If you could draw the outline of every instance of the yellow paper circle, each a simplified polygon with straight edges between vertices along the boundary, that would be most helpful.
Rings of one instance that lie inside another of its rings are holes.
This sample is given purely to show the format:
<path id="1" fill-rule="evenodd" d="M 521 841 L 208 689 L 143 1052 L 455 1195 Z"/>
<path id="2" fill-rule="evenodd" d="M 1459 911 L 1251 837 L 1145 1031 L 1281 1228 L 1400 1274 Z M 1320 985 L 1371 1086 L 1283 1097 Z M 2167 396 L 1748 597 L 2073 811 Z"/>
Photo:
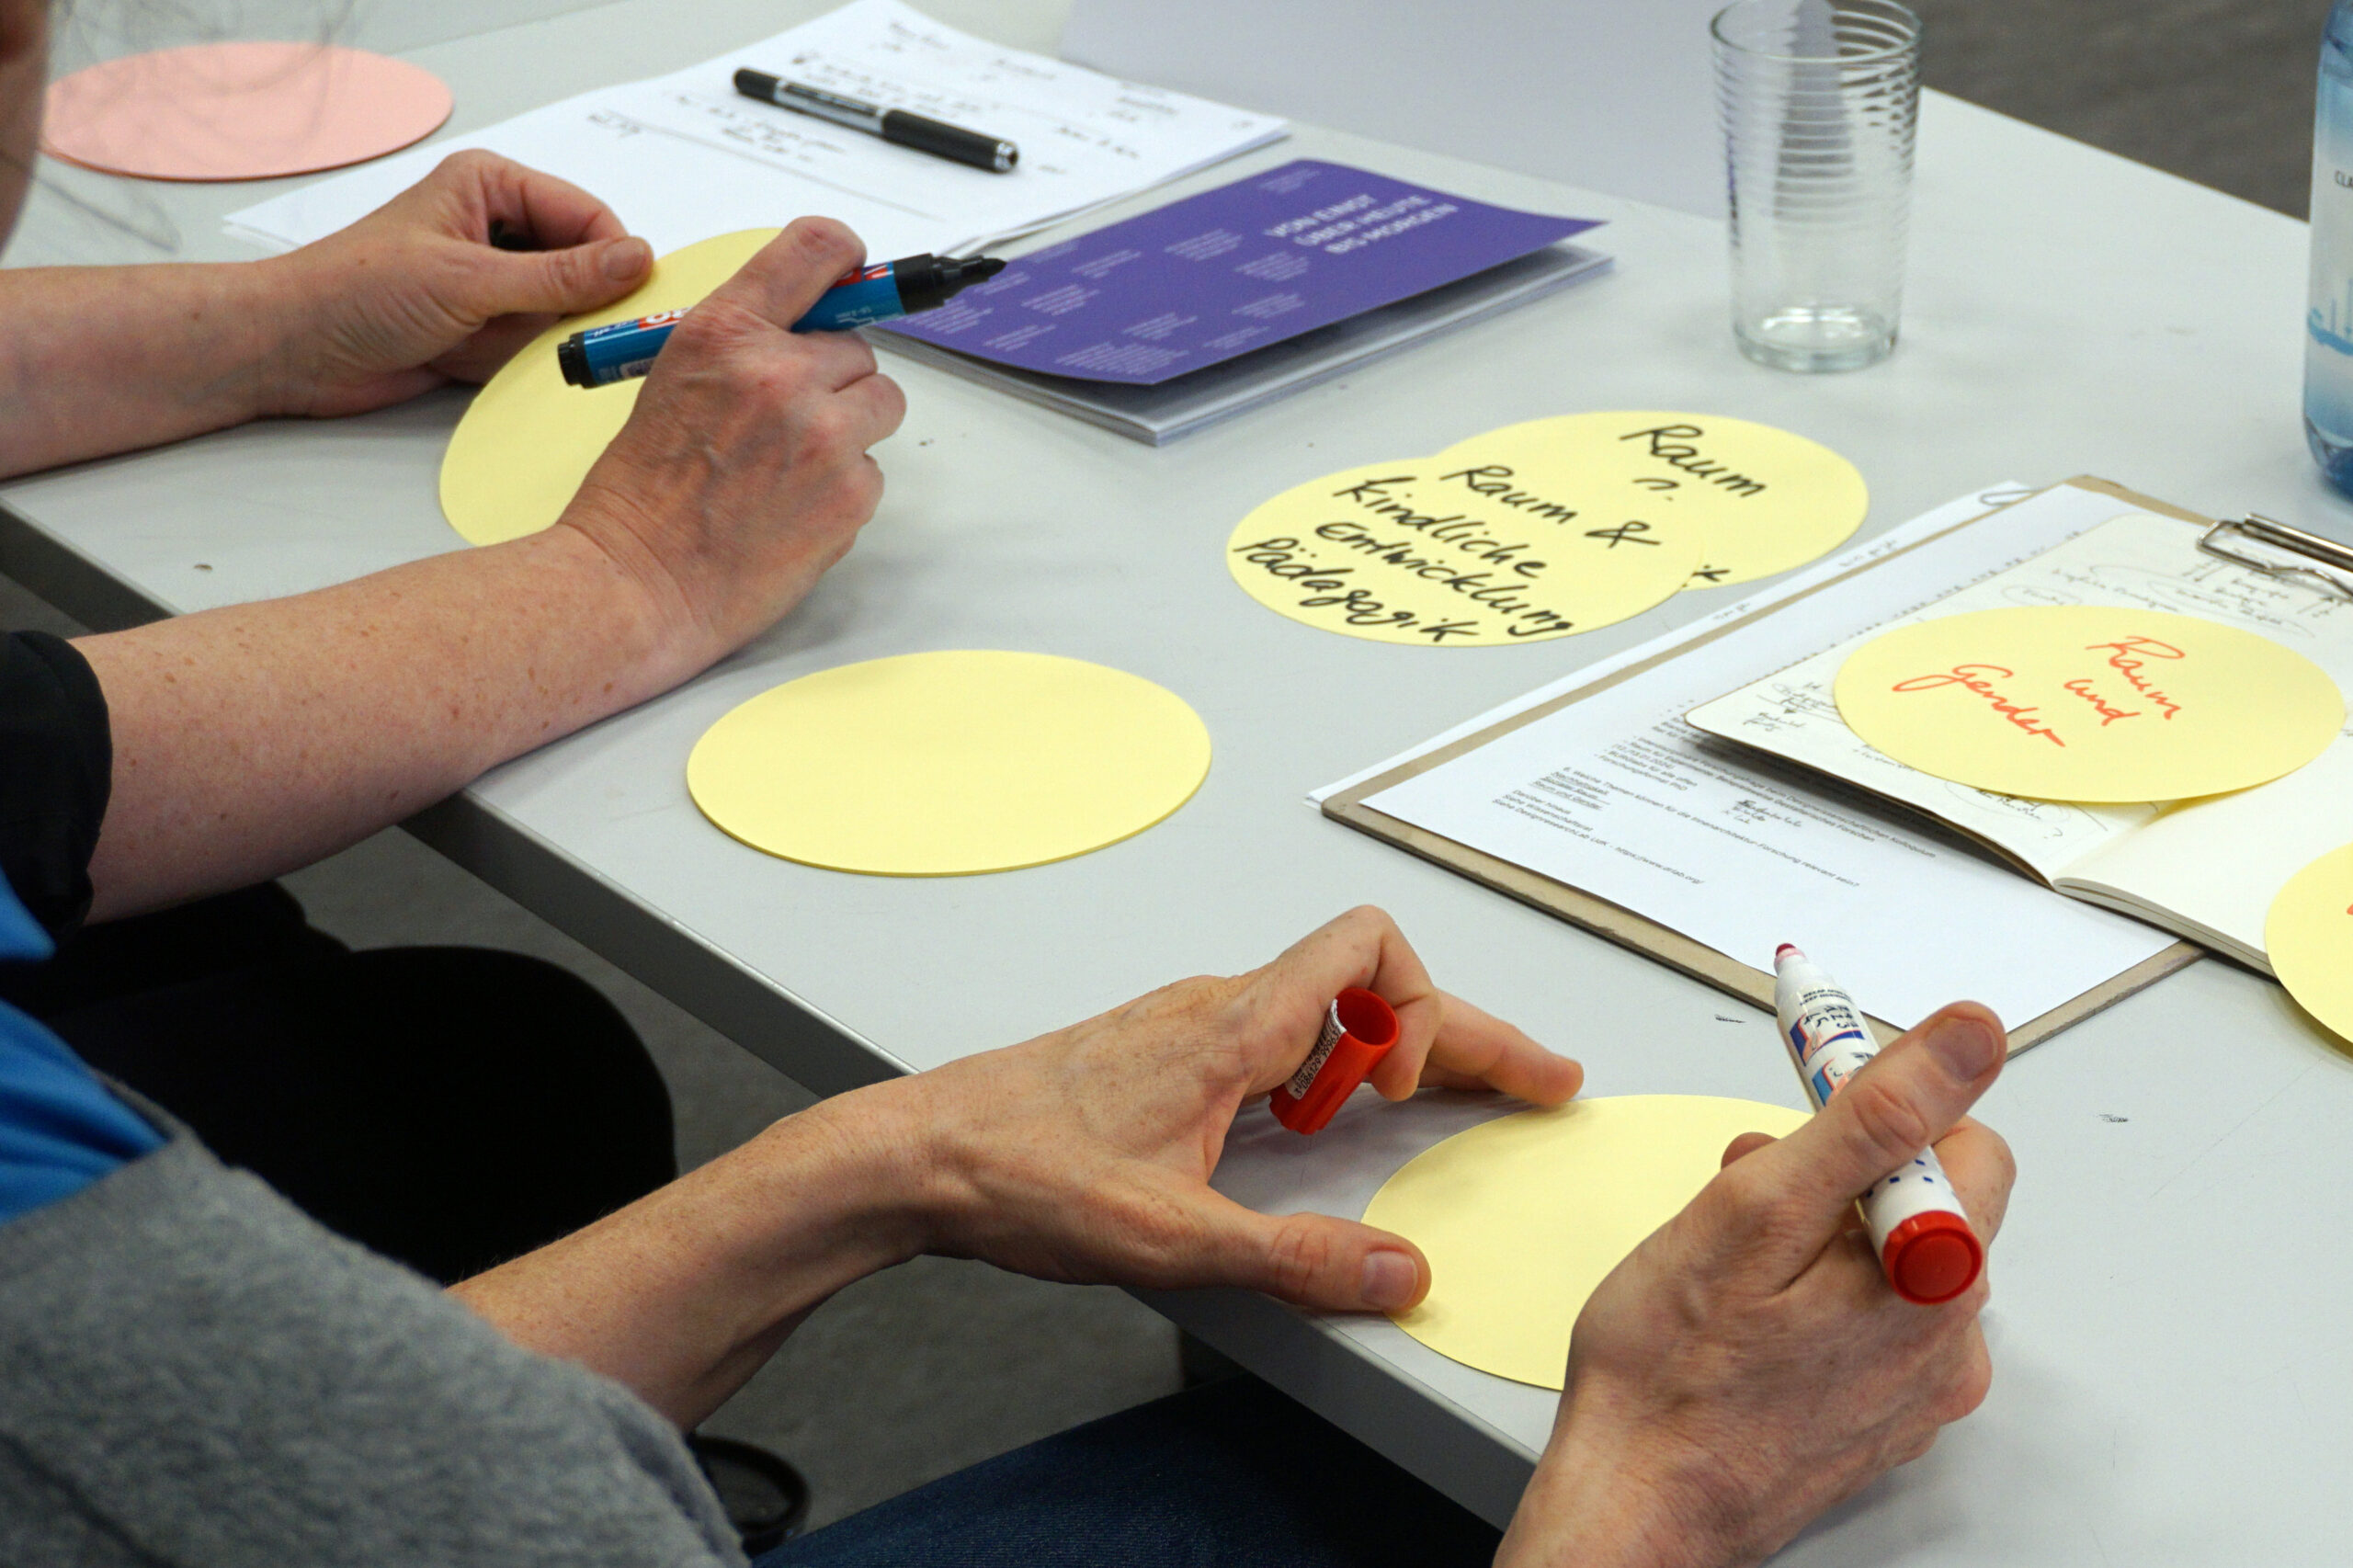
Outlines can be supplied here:
<path id="1" fill-rule="evenodd" d="M 1852 653 L 1836 676 L 1833 691 L 1841 717 L 1861 739 L 1892 758 L 1936 777 L 2008 795 L 2075 802 L 2164 801 L 2249 788 L 2301 767 L 2332 742 L 2345 722 L 2345 703 L 2334 681 L 2310 660 L 2266 638 L 2207 619 L 2134 608 L 2079 605 L 2003 608 L 1951 616 L 1891 631 Z"/>
<path id="2" fill-rule="evenodd" d="M 1693 530 L 1628 516 L 1620 505 L 1624 486 L 1587 486 L 1552 491 L 1504 486 L 1483 494 L 1469 486 L 1464 464 L 1434 457 L 1363 464 L 1301 484 L 1263 504 L 1244 518 L 1229 539 L 1227 563 L 1236 582 L 1262 605 L 1302 624 L 1368 640 L 1420 646 L 1495 646 L 1543 641 L 1613 623 L 1649 608 L 1683 586 L 1700 550 Z"/>
<path id="3" fill-rule="evenodd" d="M 2300 1006 L 2328 1028 L 2353 1042 L 2353 844 L 2320 857 L 2290 880 L 2271 903 L 2264 932 L 2267 953 L 2276 976 Z"/>
<path id="4" fill-rule="evenodd" d="M 1855 466 L 1831 449 L 1790 432 L 1748 421 L 1684 412 L 1632 411 L 1590 413 L 1539 419 L 1484 433 L 1447 449 L 1442 458 L 1501 471 L 1495 480 L 1552 494 L 1608 483 L 1623 487 L 1638 515 L 1700 530 L 1702 558 L 1687 584 L 1693 588 L 1743 583 L 1800 566 L 1824 554 L 1854 534 L 1869 510 L 1868 487 Z"/>
<path id="5" fill-rule="evenodd" d="M 703 734 L 688 759 L 688 784 L 694 801 L 717 826 L 746 844 L 779 857 L 833 869 L 900 876 L 959 875 L 1016 869 L 1075 857 L 1139 833 L 1176 811 L 1202 783 L 1211 761 L 1211 739 L 1199 718 L 1176 695 L 1140 676 L 1078 660 L 1031 653 L 961 651 L 915 653 L 839 666 L 779 686 L 733 709 Z"/>
<path id="6" fill-rule="evenodd" d="M 556 520 L 633 409 L 641 384 L 635 381 L 589 390 L 566 384 L 556 362 L 556 346 L 576 331 L 696 304 L 780 232 L 773 228 L 735 233 L 698 243 L 657 259 L 647 280 L 624 299 L 597 312 L 565 319 L 547 329 L 491 378 L 478 392 L 451 437 L 440 472 L 439 502 L 449 524 L 472 545 L 494 544 L 543 530 Z"/>
<path id="7" fill-rule="evenodd" d="M 1408 1162 L 1373 1196 L 1363 1222 L 1401 1234 L 1421 1247 L 1432 1266 L 1432 1288 L 1422 1303 L 1394 1319 L 1406 1333 L 1444 1356 L 1495 1375 L 1548 1389 L 1562 1389 L 1572 1329 L 1588 1297 L 1637 1244 L 1687 1205 L 1719 1170 L 1724 1147 L 1744 1131 L 1784 1136 L 1808 1119 L 1802 1112 L 1761 1103 L 1710 1096 L 1642 1096 L 1601 1098 L 1511 1115 L 1454 1135 Z"/>

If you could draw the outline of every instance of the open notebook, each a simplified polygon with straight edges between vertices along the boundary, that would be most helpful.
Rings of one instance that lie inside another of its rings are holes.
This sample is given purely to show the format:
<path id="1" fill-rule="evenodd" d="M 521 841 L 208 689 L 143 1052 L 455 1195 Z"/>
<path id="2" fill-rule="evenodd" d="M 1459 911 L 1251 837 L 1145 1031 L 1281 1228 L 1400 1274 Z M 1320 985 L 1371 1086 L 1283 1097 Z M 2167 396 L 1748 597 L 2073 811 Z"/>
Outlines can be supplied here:
<path id="1" fill-rule="evenodd" d="M 2150 805 L 2081 805 L 2009 798 L 1933 778 L 1870 748 L 1841 722 L 1831 690 L 1841 665 L 1856 648 L 1890 628 L 1995 607 L 2076 603 L 2144 608 L 2221 621 L 2272 639 L 2303 654 L 2353 693 L 2353 599 L 2313 583 L 2272 577 L 2200 551 L 2203 524 L 2132 509 L 1998 574 L 1862 631 L 1691 710 L 1688 722 L 1707 733 L 1779 757 L 1927 813 L 1989 848 L 2061 893 L 2132 915 L 2268 972 L 2262 939 L 2266 915 L 2276 892 L 2309 860 L 2353 839 L 2353 722 L 2317 760 L 2274 782 L 2225 795 Z"/>
<path id="2" fill-rule="evenodd" d="M 1650 644 L 1574 673 L 1324 792 L 1324 815 L 1446 867 L 1771 1011 L 1775 946 L 1794 940 L 1831 969 L 1875 1018 L 1901 1028 L 1961 995 L 1988 1004 L 2010 1025 L 2012 1050 L 2023 1050 L 2192 960 L 2201 949 L 2137 918 L 2053 893 L 1975 840 L 1878 794 L 1695 729 L 1685 718 L 1693 707 L 2018 566 L 2128 512 L 2166 508 L 2100 481 L 2073 481 L 2027 498 L 1965 498 L 1919 517 Z"/>

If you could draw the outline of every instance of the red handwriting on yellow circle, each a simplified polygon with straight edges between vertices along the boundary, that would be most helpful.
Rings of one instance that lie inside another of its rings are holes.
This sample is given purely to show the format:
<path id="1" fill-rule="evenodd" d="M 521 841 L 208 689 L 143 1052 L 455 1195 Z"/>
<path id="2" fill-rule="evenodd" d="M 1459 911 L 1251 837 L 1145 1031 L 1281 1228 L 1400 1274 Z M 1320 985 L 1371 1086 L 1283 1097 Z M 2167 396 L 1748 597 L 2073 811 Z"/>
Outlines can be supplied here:
<path id="1" fill-rule="evenodd" d="M 2169 801 L 2249 787 L 2286 774 L 2320 753 L 2345 722 L 2344 701 L 2333 681 L 2308 659 L 2277 642 L 2222 623 L 2129 607 L 2045 606 L 1986 610 L 1925 620 L 1884 633 L 1858 648 L 1842 666 L 1833 689 L 1841 716 L 1861 738 L 1893 759 L 1930 774 L 2006 795 L 2093 802 Z"/>

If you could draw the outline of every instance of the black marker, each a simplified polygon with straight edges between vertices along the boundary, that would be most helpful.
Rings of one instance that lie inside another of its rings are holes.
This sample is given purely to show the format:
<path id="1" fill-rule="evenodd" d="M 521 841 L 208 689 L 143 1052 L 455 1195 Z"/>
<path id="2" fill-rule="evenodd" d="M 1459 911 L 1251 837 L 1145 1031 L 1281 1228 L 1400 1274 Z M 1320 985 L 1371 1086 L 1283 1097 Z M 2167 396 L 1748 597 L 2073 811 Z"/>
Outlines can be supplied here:
<path id="1" fill-rule="evenodd" d="M 1018 161 L 1018 149 L 1013 142 L 901 110 L 892 109 L 745 68 L 735 71 L 733 84 L 741 95 L 861 131 L 938 157 L 996 173 L 1010 172 Z"/>

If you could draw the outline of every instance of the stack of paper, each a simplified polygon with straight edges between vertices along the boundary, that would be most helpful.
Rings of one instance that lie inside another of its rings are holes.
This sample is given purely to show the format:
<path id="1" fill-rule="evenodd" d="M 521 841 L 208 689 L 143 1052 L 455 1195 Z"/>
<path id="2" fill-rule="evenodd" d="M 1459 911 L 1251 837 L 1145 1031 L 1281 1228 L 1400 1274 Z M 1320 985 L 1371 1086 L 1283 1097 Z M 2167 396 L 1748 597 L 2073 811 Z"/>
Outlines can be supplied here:
<path id="1" fill-rule="evenodd" d="M 1023 256 L 993 281 L 967 290 L 946 308 L 890 324 L 876 339 L 912 357 L 1139 439 L 1164 442 L 1446 329 L 1477 320 L 1608 267 L 1607 256 L 1558 243 L 1597 226 L 1596 221 L 1508 210 L 1335 163 L 1302 159 Z"/>
<path id="2" fill-rule="evenodd" d="M 1951 588 L 2009 570 L 2102 524 L 2123 508 L 2113 496 L 2064 485 L 1956 528 L 1958 503 L 1823 564 L 1793 583 L 1814 589 L 1800 607 L 1779 614 L 1744 613 L 1666 659 L 1646 649 L 1638 672 L 1614 682 L 1586 670 L 1566 686 L 1591 691 L 1365 799 L 1371 810 L 1614 903 L 1756 968 L 1767 964 L 1779 942 L 1795 940 L 1824 956 L 1870 1013 L 1906 1028 L 1956 996 L 1981 999 L 2014 1027 L 2040 1017 L 2163 951 L 2170 939 L 2148 925 L 2050 893 L 1954 835 L 1864 794 L 1832 788 L 1695 731 L 1683 717 L 1695 705 L 1855 632 L 1927 608 Z M 2060 832 L 2081 818 L 2081 807 L 2033 807 L 2034 825 Z"/>
<path id="3" fill-rule="evenodd" d="M 608 202 L 630 228 L 665 253 L 716 234 L 815 214 L 841 219 L 860 234 L 871 257 L 965 253 L 1070 218 L 1280 138 L 1281 120 L 1116 79 L 1058 61 L 1001 47 L 938 25 L 898 0 L 857 0 L 814 21 L 666 76 L 582 94 L 469 135 L 449 139 L 231 214 L 229 231 L 278 249 L 310 243 L 375 210 L 456 150 L 483 147 L 575 183 Z M 1002 175 L 964 166 L 737 95 L 732 74 L 745 66 L 890 108 L 909 110 L 1017 142 L 1018 167 Z"/>

